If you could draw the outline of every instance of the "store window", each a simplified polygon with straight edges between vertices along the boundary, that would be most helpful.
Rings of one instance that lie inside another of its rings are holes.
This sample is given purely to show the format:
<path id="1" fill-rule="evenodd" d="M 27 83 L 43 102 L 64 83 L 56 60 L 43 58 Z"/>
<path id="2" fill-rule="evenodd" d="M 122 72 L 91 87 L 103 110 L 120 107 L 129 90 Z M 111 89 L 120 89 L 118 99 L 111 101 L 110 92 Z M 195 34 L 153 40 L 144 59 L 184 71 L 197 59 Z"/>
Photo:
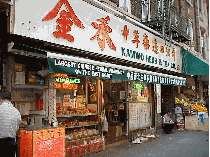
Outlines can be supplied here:
<path id="1" fill-rule="evenodd" d="M 55 74 L 55 78 L 56 98 L 56 111 L 57 115 L 78 115 L 96 113 L 98 112 L 98 106 L 97 87 L 97 79 L 95 78 L 88 78 L 77 76 L 77 77 L 66 75 L 68 74 Z"/>
<path id="2" fill-rule="evenodd" d="M 132 100 L 132 102 L 151 102 L 150 93 L 150 87 L 148 83 L 139 82 L 133 81 L 134 82 L 129 82 L 128 89 L 129 89 L 128 94 L 128 95 Z"/>
<path id="3" fill-rule="evenodd" d="M 148 127 L 152 125 L 152 110 L 151 93 L 151 84 L 146 83 L 142 82 L 137 82 L 133 81 L 128 83 L 128 98 L 130 99 L 129 102 L 129 128 L 130 130 L 134 130 L 145 127 Z"/>

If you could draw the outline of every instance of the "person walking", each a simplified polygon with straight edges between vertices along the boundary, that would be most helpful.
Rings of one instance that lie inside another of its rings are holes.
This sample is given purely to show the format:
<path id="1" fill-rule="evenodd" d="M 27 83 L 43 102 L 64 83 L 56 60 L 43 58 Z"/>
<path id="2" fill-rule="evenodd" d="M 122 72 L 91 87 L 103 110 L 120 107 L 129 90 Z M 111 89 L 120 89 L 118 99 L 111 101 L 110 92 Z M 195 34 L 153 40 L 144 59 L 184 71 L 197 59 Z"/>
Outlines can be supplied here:
<path id="1" fill-rule="evenodd" d="M 16 149 L 16 133 L 19 128 L 19 125 L 21 121 L 21 116 L 19 111 L 14 107 L 10 101 L 11 99 L 11 94 L 9 91 L 3 90 L 4 91 L 0 92 L 0 150 L 1 154 L 0 156 L 11 157 L 15 157 Z"/>

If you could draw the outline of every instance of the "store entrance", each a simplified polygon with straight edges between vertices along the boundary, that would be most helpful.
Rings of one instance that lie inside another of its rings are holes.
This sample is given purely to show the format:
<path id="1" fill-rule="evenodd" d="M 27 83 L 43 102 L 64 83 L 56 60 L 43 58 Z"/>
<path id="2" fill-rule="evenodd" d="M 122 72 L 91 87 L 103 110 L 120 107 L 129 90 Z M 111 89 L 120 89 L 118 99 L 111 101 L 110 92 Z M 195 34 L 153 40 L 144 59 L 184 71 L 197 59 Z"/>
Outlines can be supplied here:
<path id="1" fill-rule="evenodd" d="M 119 140 L 126 136 L 127 134 L 127 114 L 126 110 L 125 87 L 125 82 L 123 81 L 108 80 L 104 82 L 104 105 L 106 116 L 108 123 L 108 132 L 106 136 L 106 140 L 108 141 Z"/>
<path id="2" fill-rule="evenodd" d="M 171 117 L 174 122 L 175 119 L 174 111 L 175 105 L 175 97 L 176 93 L 174 92 L 178 89 L 174 89 L 176 88 L 175 86 L 165 85 L 161 85 L 161 95 L 162 103 L 161 112 L 162 116 L 167 113 L 168 110 L 172 111 L 172 115 Z"/>

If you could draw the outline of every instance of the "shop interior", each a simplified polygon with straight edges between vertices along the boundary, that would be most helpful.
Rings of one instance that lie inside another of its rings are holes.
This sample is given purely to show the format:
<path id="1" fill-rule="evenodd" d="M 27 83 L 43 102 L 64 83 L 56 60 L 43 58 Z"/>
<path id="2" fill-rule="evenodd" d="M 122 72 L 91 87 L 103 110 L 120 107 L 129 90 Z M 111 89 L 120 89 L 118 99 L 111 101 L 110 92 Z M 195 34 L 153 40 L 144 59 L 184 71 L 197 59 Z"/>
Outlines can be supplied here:
<path id="1" fill-rule="evenodd" d="M 103 91 L 104 107 L 106 118 L 109 126 L 108 127 L 108 132 L 106 135 L 106 136 L 107 141 L 112 141 L 119 138 L 123 136 L 125 137 L 127 134 L 127 116 L 126 93 L 126 83 L 125 81 L 113 80 L 103 80 Z"/>
<path id="2" fill-rule="evenodd" d="M 7 65 L 12 67 L 14 68 L 9 68 L 8 75 L 12 74 L 11 77 L 7 75 L 8 80 L 7 81 L 8 84 L 10 80 L 12 84 L 12 99 L 11 101 L 20 112 L 23 120 L 27 121 L 29 126 L 34 127 L 41 127 L 42 125 L 43 119 L 46 118 L 46 117 L 48 113 L 45 113 L 47 105 L 47 82 L 48 84 L 47 77 L 48 72 L 47 65 L 47 60 L 45 59 L 34 59 L 33 57 L 29 57 L 17 55 L 14 55 L 14 57 L 9 57 L 8 62 L 12 63 Z"/>
<path id="3" fill-rule="evenodd" d="M 175 107 L 175 97 L 177 94 L 176 90 L 177 90 L 175 86 L 165 85 L 161 85 L 161 100 L 162 98 L 161 105 L 161 112 L 162 116 L 167 113 L 168 109 L 169 110 L 173 112 Z M 173 116 L 172 119 L 174 119 Z"/>

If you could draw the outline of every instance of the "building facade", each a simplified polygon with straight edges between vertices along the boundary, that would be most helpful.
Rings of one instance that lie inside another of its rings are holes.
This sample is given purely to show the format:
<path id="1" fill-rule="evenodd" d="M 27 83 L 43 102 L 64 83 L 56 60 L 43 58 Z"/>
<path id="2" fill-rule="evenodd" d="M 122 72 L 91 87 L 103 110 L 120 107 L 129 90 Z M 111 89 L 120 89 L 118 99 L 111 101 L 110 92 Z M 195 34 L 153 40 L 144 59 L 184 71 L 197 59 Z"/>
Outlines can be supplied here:
<path id="1" fill-rule="evenodd" d="M 80 95 L 78 104 L 82 105 L 82 95 L 86 98 L 85 102 L 101 116 L 104 108 L 108 111 L 108 121 L 114 125 L 116 131 L 119 125 L 124 125 L 125 136 L 129 136 L 134 129 L 144 129 L 153 126 L 161 129 L 161 115 L 169 109 L 174 109 L 175 95 L 180 92 L 180 87 L 189 85 L 187 83 L 193 79 L 196 82 L 188 87 L 197 90 L 196 98 L 203 98 L 203 91 L 201 87 L 205 84 L 208 91 L 208 81 L 199 75 L 208 75 L 208 43 L 209 39 L 208 12 L 208 1 L 202 1 L 188 0 L 184 1 L 154 0 L 79 0 L 54 0 L 42 2 L 41 0 L 14 0 L 12 1 L 1 1 L 0 5 L 2 16 L 4 34 L 0 36 L 1 42 L 1 58 L 2 74 L 1 85 L 13 93 L 14 102 L 23 102 L 28 103 L 42 100 L 44 105 L 42 109 L 49 120 L 56 115 L 61 108 L 58 104 L 64 103 L 61 97 L 65 96 L 65 104 L 76 107 L 76 94 L 71 90 L 71 96 L 65 93 L 64 88 L 73 88 L 73 85 L 63 85 L 71 77 L 77 77 L 83 82 L 81 86 L 86 92 Z M 103 107 L 103 88 L 108 90 L 106 103 L 111 105 Z M 63 113 L 72 113 L 66 110 L 56 117 L 63 118 Z M 97 88 L 90 98 L 87 93 L 94 92 L 94 84 Z M 196 61 L 195 67 L 201 68 L 191 68 L 191 66 Z M 122 119 L 115 118 L 122 114 Z M 72 100 L 74 105 L 69 105 Z M 42 7 L 36 5 L 42 3 Z M 186 74 L 190 79 L 186 80 Z M 170 104 L 166 103 L 170 98 Z"/>

